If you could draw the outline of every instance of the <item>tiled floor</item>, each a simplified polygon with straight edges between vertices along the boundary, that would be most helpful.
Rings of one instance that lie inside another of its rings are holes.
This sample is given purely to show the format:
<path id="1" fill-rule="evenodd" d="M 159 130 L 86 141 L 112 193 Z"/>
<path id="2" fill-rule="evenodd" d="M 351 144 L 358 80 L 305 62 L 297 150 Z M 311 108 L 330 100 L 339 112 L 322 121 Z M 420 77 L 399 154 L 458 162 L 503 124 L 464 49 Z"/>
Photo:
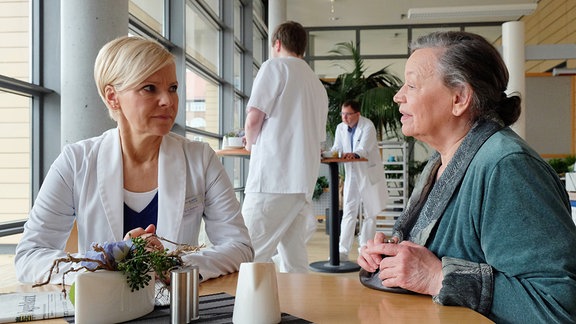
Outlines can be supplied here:
<path id="1" fill-rule="evenodd" d="M 15 244 L 19 239 L 21 235 L 12 235 L 14 236 L 0 237 L 0 287 L 13 286 L 16 281 L 14 263 L 14 256 L 13 251 Z M 318 261 L 328 260 L 329 254 L 329 237 L 325 231 L 325 222 L 319 222 L 317 232 L 311 239 L 308 244 L 308 250 L 310 263 Z M 345 276 L 357 278 L 358 274 L 357 272 L 333 274 L 329 273 L 313 272 L 318 274 L 327 275 Z M 352 250 L 354 251 L 350 256 L 350 260 L 354 261 L 357 257 L 357 241 Z"/>

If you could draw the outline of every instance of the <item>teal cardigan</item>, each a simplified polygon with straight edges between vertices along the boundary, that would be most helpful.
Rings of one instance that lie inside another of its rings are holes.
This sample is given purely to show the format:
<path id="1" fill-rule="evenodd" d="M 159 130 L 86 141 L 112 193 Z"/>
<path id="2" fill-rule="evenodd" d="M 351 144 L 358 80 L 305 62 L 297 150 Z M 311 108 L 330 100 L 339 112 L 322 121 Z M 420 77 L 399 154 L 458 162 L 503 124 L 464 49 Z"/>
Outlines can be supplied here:
<path id="1" fill-rule="evenodd" d="M 473 158 L 461 183 L 452 196 L 442 216 L 428 238 L 425 245 L 442 260 L 444 277 L 443 287 L 434 300 L 444 305 L 462 305 L 477 310 L 498 323 L 510 322 L 523 323 L 570 323 L 576 320 L 576 228 L 571 218 L 571 209 L 567 193 L 555 172 L 546 162 L 508 127 L 492 135 L 481 147 Z"/>

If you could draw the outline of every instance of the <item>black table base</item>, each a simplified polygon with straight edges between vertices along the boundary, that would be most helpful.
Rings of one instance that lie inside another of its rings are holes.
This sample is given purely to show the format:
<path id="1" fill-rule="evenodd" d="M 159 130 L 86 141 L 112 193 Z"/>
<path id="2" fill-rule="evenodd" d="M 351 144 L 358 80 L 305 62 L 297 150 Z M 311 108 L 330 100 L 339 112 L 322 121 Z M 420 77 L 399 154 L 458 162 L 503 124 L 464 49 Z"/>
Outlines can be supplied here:
<path id="1" fill-rule="evenodd" d="M 342 262 L 338 262 L 338 264 L 334 265 L 331 264 L 330 261 L 318 261 L 312 263 L 309 265 L 310 269 L 319 272 L 336 273 L 340 273 L 355 272 L 360 270 L 360 266 L 354 262 L 346 261 Z"/>
<path id="2" fill-rule="evenodd" d="M 330 176 L 329 180 L 330 184 L 330 199 L 331 203 L 330 214 L 330 227 L 329 225 L 330 235 L 329 247 L 330 249 L 330 259 L 327 261 L 320 261 L 311 263 L 309 266 L 311 270 L 320 272 L 339 273 L 352 272 L 359 271 L 360 267 L 356 263 L 347 261 L 343 262 L 340 262 L 339 251 L 340 221 L 339 216 L 339 204 L 338 189 L 339 185 L 338 162 L 334 161 L 335 162 L 326 162 L 329 167 Z"/>

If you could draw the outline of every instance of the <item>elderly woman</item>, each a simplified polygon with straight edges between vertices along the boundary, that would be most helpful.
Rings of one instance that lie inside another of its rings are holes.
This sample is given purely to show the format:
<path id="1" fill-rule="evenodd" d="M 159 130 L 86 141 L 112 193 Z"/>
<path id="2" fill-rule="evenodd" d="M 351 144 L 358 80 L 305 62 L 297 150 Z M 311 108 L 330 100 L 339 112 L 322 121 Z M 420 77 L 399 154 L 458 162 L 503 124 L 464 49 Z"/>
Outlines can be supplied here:
<path id="1" fill-rule="evenodd" d="M 480 36 L 463 32 L 437 32 L 420 38 L 412 46 L 412 52 L 405 66 L 405 83 L 394 97 L 400 108 L 403 133 L 426 143 L 437 151 L 430 159 L 417 184 L 406 210 L 396 223 L 392 238 L 386 239 L 381 232 L 362 250 L 358 260 L 365 276 L 372 276 L 375 288 L 385 290 L 393 286 L 432 296 L 438 304 L 467 306 L 497 322 L 537 323 L 552 322 L 573 322 L 576 318 L 576 229 L 571 219 L 569 200 L 561 182 L 551 167 L 508 127 L 516 121 L 520 113 L 520 98 L 515 95 L 508 97 L 505 93 L 508 81 L 508 72 L 497 50 Z"/>
<path id="2" fill-rule="evenodd" d="M 197 246 L 202 218 L 211 246 L 200 251 L 183 256 L 183 263 L 197 265 L 204 280 L 237 271 L 241 262 L 252 261 L 253 249 L 230 180 L 212 149 L 205 143 L 193 142 L 170 132 L 177 114 L 178 104 L 176 69 L 173 56 L 158 43 L 136 37 L 122 37 L 108 43 L 100 50 L 95 63 L 94 74 L 99 93 L 108 108 L 110 116 L 117 122 L 117 128 L 106 131 L 100 136 L 65 146 L 48 173 L 25 225 L 23 236 L 16 250 L 15 262 L 18 279 L 24 282 L 33 282 L 43 279 L 55 259 L 67 256 L 63 250 L 75 219 L 78 227 L 78 257 L 83 255 L 94 243 L 120 241 L 126 238 L 154 234 L 174 242 Z M 173 244 L 156 241 L 156 248 L 176 249 Z M 61 264 L 60 272 L 66 271 L 70 265 Z M 52 276 L 53 283 L 61 281 L 61 276 Z"/>

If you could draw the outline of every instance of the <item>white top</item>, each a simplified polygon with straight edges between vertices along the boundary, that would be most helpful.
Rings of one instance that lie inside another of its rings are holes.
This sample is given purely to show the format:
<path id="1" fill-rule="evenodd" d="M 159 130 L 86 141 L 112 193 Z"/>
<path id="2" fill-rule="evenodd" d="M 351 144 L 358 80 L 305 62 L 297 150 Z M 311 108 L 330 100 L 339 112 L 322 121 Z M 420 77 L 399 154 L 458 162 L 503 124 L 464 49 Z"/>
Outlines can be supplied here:
<path id="1" fill-rule="evenodd" d="M 138 213 L 148 206 L 158 191 L 158 189 L 156 188 L 152 190 L 147 192 L 134 192 L 124 189 L 124 202 L 129 208 Z"/>
<path id="2" fill-rule="evenodd" d="M 124 209 L 122 153 L 118 129 L 111 129 L 100 136 L 67 145 L 52 165 L 43 183 L 25 226 L 22 238 L 16 249 L 15 262 L 18 279 L 23 282 L 34 282 L 44 277 L 55 259 L 67 257 L 63 250 L 75 219 L 78 227 L 78 252 L 73 256 L 80 257 L 90 248 L 92 243 L 123 241 L 123 213 Z M 173 242 L 197 245 L 201 223 L 204 219 L 207 237 L 213 245 L 196 253 L 186 255 L 182 258 L 186 264 L 198 265 L 203 280 L 238 271 L 240 263 L 253 261 L 253 250 L 231 182 L 214 151 L 206 143 L 194 142 L 171 132 L 163 138 L 160 148 L 158 167 L 158 211 L 157 234 Z M 72 266 L 67 263 L 60 263 L 60 274 Z M 62 275 L 53 275 L 51 283 L 57 283 L 62 279 Z M 67 274 L 67 283 L 72 283 L 75 274 Z M 174 250 L 175 246 L 163 241 L 165 248 Z"/>
<path id="3" fill-rule="evenodd" d="M 249 170 L 245 192 L 282 193 L 304 193 L 311 198 L 318 174 L 320 163 L 320 146 L 326 137 L 325 129 L 328 110 L 328 98 L 324 87 L 318 78 L 304 60 L 294 57 L 272 58 L 264 63 L 256 76 L 247 109 L 255 107 L 266 114 L 261 130 L 255 144 L 252 146 Z"/>

